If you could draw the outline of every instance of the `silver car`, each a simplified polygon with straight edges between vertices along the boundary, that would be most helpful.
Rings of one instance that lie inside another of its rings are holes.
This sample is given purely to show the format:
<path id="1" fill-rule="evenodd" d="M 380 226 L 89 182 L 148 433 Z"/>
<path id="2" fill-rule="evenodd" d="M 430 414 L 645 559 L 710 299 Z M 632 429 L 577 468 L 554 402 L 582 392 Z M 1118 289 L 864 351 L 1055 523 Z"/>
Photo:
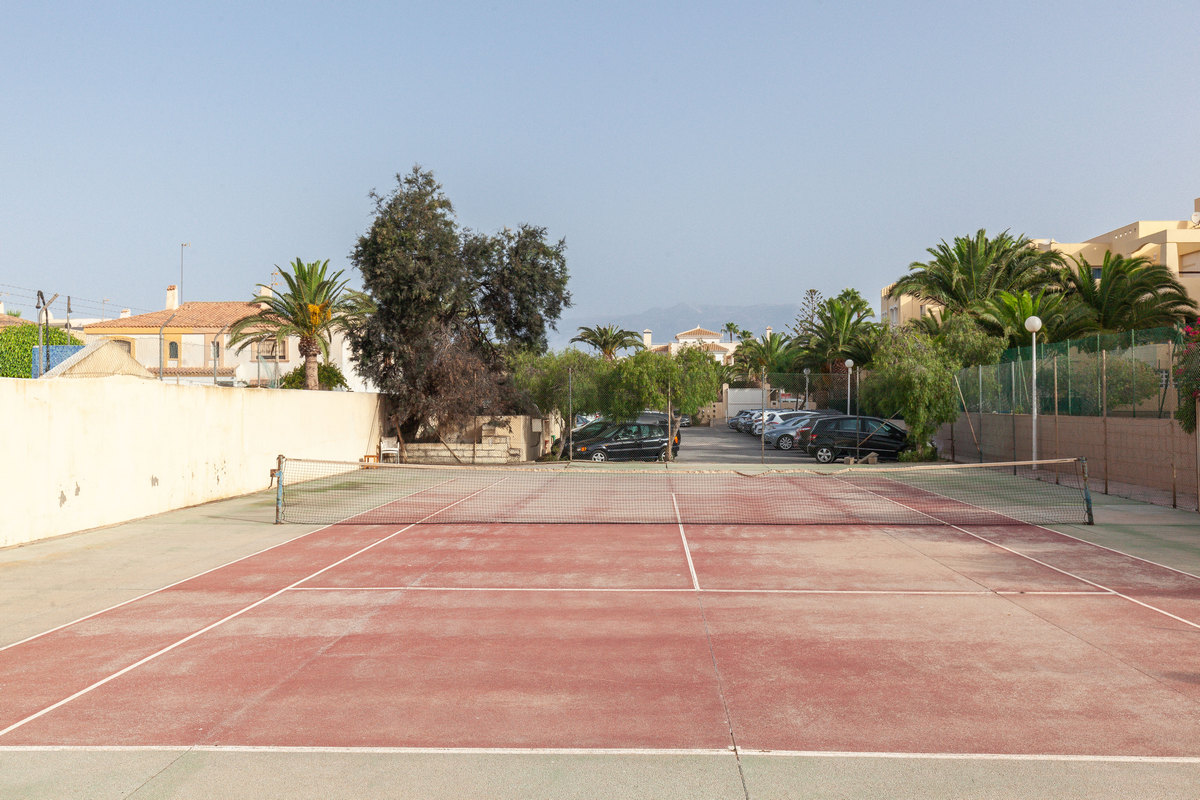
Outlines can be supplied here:
<path id="1" fill-rule="evenodd" d="M 804 423 L 822 415 L 816 411 L 791 412 L 795 414 L 786 422 L 775 427 L 768 429 L 765 435 L 765 442 L 776 449 L 783 450 L 790 450 L 795 447 L 797 438 L 796 432 Z"/>

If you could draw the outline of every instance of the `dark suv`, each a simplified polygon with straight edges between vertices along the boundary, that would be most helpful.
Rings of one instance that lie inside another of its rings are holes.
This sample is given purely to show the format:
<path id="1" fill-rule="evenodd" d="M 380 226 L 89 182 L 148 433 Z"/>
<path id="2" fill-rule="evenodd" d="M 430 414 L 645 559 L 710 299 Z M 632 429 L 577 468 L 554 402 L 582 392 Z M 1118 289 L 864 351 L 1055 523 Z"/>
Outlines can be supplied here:
<path id="1" fill-rule="evenodd" d="M 874 452 L 881 458 L 897 458 L 900 452 L 909 447 L 907 433 L 893 422 L 873 417 L 838 415 L 815 418 L 809 428 L 801 427 L 798 431 L 799 437 L 805 437 L 803 445 L 807 453 L 823 464 L 830 463 L 842 456 L 862 457 Z"/>
<path id="2" fill-rule="evenodd" d="M 606 461 L 611 460 L 666 460 L 668 435 L 666 426 L 662 424 L 640 422 L 612 423 L 594 437 L 582 440 L 574 439 L 571 458 L 578 460 Z M 676 434 L 672 446 L 672 457 L 678 454 L 680 436 Z"/>

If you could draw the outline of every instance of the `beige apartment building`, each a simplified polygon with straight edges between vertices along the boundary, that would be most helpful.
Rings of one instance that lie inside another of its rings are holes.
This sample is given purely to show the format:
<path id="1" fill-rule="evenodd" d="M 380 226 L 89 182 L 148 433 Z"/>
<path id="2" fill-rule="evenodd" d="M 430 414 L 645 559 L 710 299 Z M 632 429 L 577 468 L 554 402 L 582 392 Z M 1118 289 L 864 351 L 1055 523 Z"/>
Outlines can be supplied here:
<path id="1" fill-rule="evenodd" d="M 1106 251 L 1128 257 L 1143 257 L 1166 266 L 1177 276 L 1191 298 L 1200 300 L 1200 197 L 1193 202 L 1193 212 L 1189 219 L 1160 221 L 1140 220 L 1102 234 L 1084 242 L 1074 243 L 1057 242 L 1053 239 L 1034 239 L 1034 244 L 1043 250 L 1055 250 L 1068 256 L 1081 257 L 1092 264 L 1101 264 Z"/>
<path id="2" fill-rule="evenodd" d="M 1193 212 L 1189 219 L 1159 221 L 1139 220 L 1084 241 L 1075 243 L 1059 242 L 1053 239 L 1032 239 L 1034 246 L 1042 250 L 1055 250 L 1069 257 L 1081 257 L 1091 264 L 1102 263 L 1106 251 L 1128 257 L 1144 257 L 1168 267 L 1178 278 L 1190 297 L 1200 302 L 1200 197 L 1193 202 Z M 881 319 L 890 324 L 899 324 L 940 311 L 941 307 L 906 295 L 894 298 L 887 296 L 894 283 L 881 290 Z"/>
<path id="3" fill-rule="evenodd" d="M 910 295 L 902 295 L 895 297 L 888 296 L 895 282 L 881 289 L 881 313 L 880 320 L 886 324 L 893 325 L 902 325 L 911 320 L 920 318 L 933 314 L 939 314 L 942 309 L 941 305 L 921 300 Z"/>

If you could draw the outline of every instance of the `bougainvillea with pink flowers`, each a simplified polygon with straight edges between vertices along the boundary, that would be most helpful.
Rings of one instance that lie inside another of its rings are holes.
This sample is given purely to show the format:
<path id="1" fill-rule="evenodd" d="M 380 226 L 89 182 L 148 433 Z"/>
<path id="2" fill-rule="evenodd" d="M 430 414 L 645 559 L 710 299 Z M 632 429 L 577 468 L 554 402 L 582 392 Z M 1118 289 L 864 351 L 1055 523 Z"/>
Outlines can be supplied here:
<path id="1" fill-rule="evenodd" d="M 1196 431 L 1197 423 L 1196 410 L 1197 400 L 1200 396 L 1200 317 L 1191 324 L 1184 327 L 1184 338 L 1175 361 L 1174 375 L 1179 399 L 1179 404 L 1174 415 L 1185 431 L 1192 433 Z"/>

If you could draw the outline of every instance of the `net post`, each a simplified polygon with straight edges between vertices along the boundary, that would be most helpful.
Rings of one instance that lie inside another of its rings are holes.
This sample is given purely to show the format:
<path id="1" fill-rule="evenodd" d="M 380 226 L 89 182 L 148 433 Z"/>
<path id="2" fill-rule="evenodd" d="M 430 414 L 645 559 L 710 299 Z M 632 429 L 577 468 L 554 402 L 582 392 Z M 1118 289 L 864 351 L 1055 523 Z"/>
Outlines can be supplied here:
<path id="1" fill-rule="evenodd" d="M 275 472 L 276 482 L 276 511 L 275 524 L 281 524 L 283 521 L 283 493 L 285 457 L 281 454 L 277 456 L 277 467 Z"/>
<path id="2" fill-rule="evenodd" d="M 1088 473 L 1087 458 L 1079 458 L 1082 468 L 1083 488 L 1087 525 L 1094 525 L 1094 518 L 1092 501 L 1088 481 Z"/>

